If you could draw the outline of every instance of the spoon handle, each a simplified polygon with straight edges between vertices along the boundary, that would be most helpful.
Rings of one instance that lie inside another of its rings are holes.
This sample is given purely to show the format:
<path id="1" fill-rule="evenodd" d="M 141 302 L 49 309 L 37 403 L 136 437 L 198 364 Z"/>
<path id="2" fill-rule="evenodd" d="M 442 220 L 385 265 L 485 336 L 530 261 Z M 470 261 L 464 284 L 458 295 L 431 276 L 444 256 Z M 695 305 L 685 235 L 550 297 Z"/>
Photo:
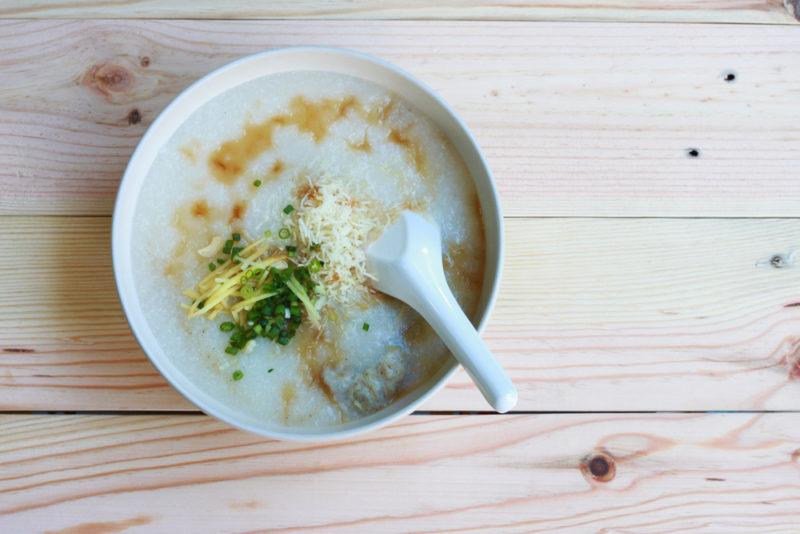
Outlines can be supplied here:
<path id="1" fill-rule="evenodd" d="M 504 413 L 510 410 L 516 405 L 518 395 L 515 387 L 458 304 L 442 275 L 439 283 L 430 283 L 439 276 L 430 272 L 428 277 L 420 277 L 415 280 L 417 298 L 414 306 L 432 327 L 468 373 L 490 405 L 499 413 Z"/>

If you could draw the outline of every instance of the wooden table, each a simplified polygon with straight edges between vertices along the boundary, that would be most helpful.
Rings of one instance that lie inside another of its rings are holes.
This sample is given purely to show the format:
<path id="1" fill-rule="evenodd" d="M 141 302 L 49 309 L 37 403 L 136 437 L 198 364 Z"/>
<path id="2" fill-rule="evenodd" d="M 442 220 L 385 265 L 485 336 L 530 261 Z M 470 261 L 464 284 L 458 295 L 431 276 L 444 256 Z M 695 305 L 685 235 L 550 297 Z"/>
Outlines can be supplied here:
<path id="1" fill-rule="evenodd" d="M 798 532 L 800 517 L 800 30 L 794 17 L 797 0 L 688 0 L 683 2 L 445 1 L 428 8 L 421 2 L 218 2 L 209 0 L 67 3 L 54 0 L 21 0 L 0 5 L 0 351 L 0 531 L 66 533 L 252 531 L 398 532 L 402 531 L 573 532 Z M 508 250 L 501 294 L 485 337 L 521 390 L 518 414 L 492 415 L 462 372 L 417 413 L 392 426 L 350 441 L 324 444 L 282 443 L 246 434 L 200 414 L 156 373 L 130 334 L 117 299 L 110 266 L 109 227 L 112 204 L 122 169 L 146 127 L 175 94 L 203 74 L 240 56 L 269 48 L 303 44 L 342 46 L 377 54 L 419 76 L 443 95 L 472 127 L 495 173 L 507 218 Z"/>

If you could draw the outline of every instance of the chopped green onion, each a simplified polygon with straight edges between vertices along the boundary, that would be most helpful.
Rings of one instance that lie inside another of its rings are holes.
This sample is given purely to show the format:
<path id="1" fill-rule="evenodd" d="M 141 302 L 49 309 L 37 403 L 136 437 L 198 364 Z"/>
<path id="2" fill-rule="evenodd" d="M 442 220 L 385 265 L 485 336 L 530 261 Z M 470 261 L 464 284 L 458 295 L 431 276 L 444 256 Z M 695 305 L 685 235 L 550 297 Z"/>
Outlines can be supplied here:
<path id="1" fill-rule="evenodd" d="M 256 187 L 260 187 L 262 184 L 261 180 L 257 179 L 253 182 L 253 185 Z"/>
<path id="2" fill-rule="evenodd" d="M 248 308 L 241 322 L 229 321 L 219 324 L 220 330 L 228 333 L 230 339 L 224 351 L 231 356 L 241 354 L 252 341 L 263 336 L 280 345 L 289 345 L 306 318 L 319 328 L 321 318 L 314 302 L 317 291 L 321 286 L 313 282 L 311 273 L 321 270 L 324 264 L 319 258 L 310 258 L 308 264 L 300 265 L 290 260 L 285 268 L 271 267 L 267 268 L 257 267 L 236 257 L 245 247 L 244 237 L 231 233 L 229 252 L 231 256 L 217 259 L 219 265 L 226 265 L 228 261 L 245 263 L 252 266 L 243 268 L 234 279 L 241 284 L 233 296 L 245 300 L 242 305 Z M 286 243 L 283 248 L 288 256 L 300 254 L 300 246 Z M 281 228 L 281 236 L 292 237 L 292 232 L 287 228 Z M 209 268 L 213 271 L 218 268 L 212 260 Z M 205 305 L 196 301 L 195 307 Z"/>
<path id="3" fill-rule="evenodd" d="M 279 229 L 278 236 L 282 239 L 287 239 L 291 237 L 291 233 L 288 228 L 284 228 Z"/>
<path id="4" fill-rule="evenodd" d="M 362 326 L 362 328 L 364 331 L 368 331 L 370 327 L 370 325 L 368 323 L 364 322 Z"/>
<path id="5" fill-rule="evenodd" d="M 294 211 L 294 207 L 290 204 L 288 204 L 283 210 L 284 213 L 288 215 Z"/>
<path id="6" fill-rule="evenodd" d="M 209 271 L 214 271 L 216 269 L 216 265 L 212 262 L 208 264 L 208 267 Z"/>
<path id="7" fill-rule="evenodd" d="M 233 241 L 235 241 L 237 242 L 241 240 L 241 235 L 238 233 L 233 233 L 232 236 Z"/>
<path id="8" fill-rule="evenodd" d="M 310 319 L 315 326 L 319 326 L 320 322 L 320 316 L 314 304 L 303 287 L 298 281 L 292 273 L 286 282 L 286 286 L 296 295 L 303 304 Z"/>
<path id="9" fill-rule="evenodd" d="M 223 248 L 223 253 L 228 254 L 230 254 L 233 246 L 233 240 L 230 240 L 230 239 L 225 241 Z"/>
<path id="10" fill-rule="evenodd" d="M 244 375 L 244 374 L 241 370 L 237 370 L 233 372 L 232 377 L 234 381 L 238 381 L 242 379 Z"/>
<path id="11" fill-rule="evenodd" d="M 274 368 L 270 368 L 268 371 L 268 373 L 272 373 L 274 370 Z"/>
<path id="12" fill-rule="evenodd" d="M 240 295 L 246 299 L 249 299 L 255 296 L 256 296 L 256 289 L 253 287 L 249 285 L 244 285 L 240 290 Z"/>

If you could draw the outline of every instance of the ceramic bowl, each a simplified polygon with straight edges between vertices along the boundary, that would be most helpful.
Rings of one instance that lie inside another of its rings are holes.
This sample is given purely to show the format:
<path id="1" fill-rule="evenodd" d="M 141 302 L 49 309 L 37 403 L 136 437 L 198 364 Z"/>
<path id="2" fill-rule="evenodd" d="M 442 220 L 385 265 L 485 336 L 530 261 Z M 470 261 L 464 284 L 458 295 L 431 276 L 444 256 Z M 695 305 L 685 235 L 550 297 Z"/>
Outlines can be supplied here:
<path id="1" fill-rule="evenodd" d="M 132 156 L 123 177 L 115 204 L 112 233 L 113 268 L 121 301 L 130 326 L 143 350 L 165 378 L 188 399 L 205 412 L 239 428 L 273 438 L 295 440 L 326 440 L 344 438 L 373 429 L 398 419 L 412 411 L 443 387 L 458 365 L 452 358 L 436 373 L 413 390 L 383 409 L 364 418 L 332 427 L 309 428 L 281 426 L 243 414 L 200 389 L 175 367 L 149 328 L 138 297 L 131 263 L 132 243 L 135 232 L 133 221 L 142 186 L 159 150 L 192 113 L 219 94 L 249 81 L 266 75 L 290 71 L 324 71 L 343 74 L 371 81 L 400 96 L 430 118 L 452 142 L 465 162 L 475 182 L 481 205 L 486 240 L 486 254 L 484 282 L 476 319 L 479 330 L 483 329 L 495 301 L 499 285 L 503 254 L 503 233 L 501 209 L 492 176 L 475 140 L 463 122 L 445 102 L 423 83 L 404 71 L 380 59 L 349 50 L 312 47 L 297 47 L 269 51 L 242 58 L 212 72 L 188 87 L 169 104 L 148 129 Z"/>

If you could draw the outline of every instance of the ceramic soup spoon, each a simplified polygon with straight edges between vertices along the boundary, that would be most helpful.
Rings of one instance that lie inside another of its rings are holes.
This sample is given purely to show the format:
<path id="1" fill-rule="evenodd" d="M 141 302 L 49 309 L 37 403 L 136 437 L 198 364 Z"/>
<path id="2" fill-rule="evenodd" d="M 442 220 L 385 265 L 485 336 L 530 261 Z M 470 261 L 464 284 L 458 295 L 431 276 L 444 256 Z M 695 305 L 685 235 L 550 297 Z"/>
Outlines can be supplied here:
<path id="1" fill-rule="evenodd" d="M 503 369 L 495 359 L 457 302 L 447 284 L 442 264 L 441 238 L 439 228 L 416 213 L 404 211 L 367 250 L 367 269 L 375 279 L 373 284 L 376 289 L 406 303 L 418 312 L 432 327 L 455 357 L 466 370 L 490 405 L 498 412 L 505 413 L 513 408 L 517 401 L 517 391 Z"/>

